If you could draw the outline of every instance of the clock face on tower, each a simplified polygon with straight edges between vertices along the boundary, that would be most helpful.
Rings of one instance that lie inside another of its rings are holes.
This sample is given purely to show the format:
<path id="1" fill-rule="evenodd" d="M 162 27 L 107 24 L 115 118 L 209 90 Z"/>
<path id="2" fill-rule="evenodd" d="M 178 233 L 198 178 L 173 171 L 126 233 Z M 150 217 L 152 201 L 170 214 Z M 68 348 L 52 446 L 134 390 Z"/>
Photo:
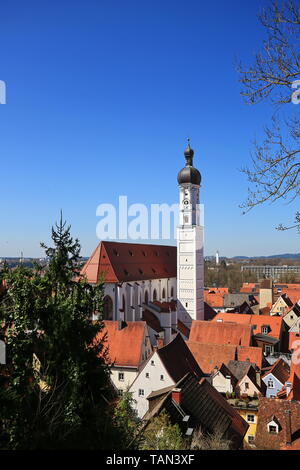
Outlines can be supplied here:
<path id="1" fill-rule="evenodd" d="M 186 207 L 189 203 L 189 200 L 188 199 L 184 199 L 183 202 L 183 203 Z"/>

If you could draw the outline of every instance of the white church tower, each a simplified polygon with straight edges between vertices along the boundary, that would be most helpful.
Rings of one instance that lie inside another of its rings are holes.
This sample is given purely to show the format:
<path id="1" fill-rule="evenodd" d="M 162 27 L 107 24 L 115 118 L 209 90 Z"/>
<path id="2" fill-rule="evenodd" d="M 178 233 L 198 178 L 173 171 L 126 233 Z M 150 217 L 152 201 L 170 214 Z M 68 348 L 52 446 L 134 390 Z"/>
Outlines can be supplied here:
<path id="1" fill-rule="evenodd" d="M 186 163 L 185 167 L 180 171 L 177 178 L 179 186 L 180 199 L 179 218 L 179 225 L 177 229 L 177 306 L 178 318 L 190 328 L 192 320 L 204 320 L 204 303 L 203 299 L 204 281 L 203 238 L 203 228 L 200 224 L 200 201 L 199 197 L 201 178 L 200 172 L 193 165 L 193 161 L 194 151 L 190 148 L 190 144 L 188 139 L 188 145 L 184 152 Z"/>

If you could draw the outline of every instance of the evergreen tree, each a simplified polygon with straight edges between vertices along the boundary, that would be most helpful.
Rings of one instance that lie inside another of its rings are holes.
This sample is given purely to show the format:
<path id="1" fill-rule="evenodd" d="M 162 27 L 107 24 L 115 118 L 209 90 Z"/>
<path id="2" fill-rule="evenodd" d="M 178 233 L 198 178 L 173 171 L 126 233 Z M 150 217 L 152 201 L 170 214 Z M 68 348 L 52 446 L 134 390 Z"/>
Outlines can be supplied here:
<path id="1" fill-rule="evenodd" d="M 106 351 L 104 341 L 95 342 L 94 338 L 102 331 L 103 325 L 102 319 L 92 322 L 91 317 L 95 311 L 101 314 L 103 306 L 103 282 L 92 288 L 84 279 L 73 280 L 80 251 L 79 242 L 71 237 L 70 229 L 60 218 L 60 222 L 52 232 L 53 247 L 46 247 L 43 243 L 49 262 L 44 274 L 38 269 L 30 270 L 22 266 L 13 271 L 6 273 L 7 291 L 0 303 L 0 333 L 5 339 L 7 347 L 7 364 L 0 372 L 0 448 L 15 449 L 62 448 L 116 448 L 122 438 L 120 429 L 113 425 L 111 408 L 108 403 L 112 396 L 109 378 L 109 370 L 105 362 Z"/>

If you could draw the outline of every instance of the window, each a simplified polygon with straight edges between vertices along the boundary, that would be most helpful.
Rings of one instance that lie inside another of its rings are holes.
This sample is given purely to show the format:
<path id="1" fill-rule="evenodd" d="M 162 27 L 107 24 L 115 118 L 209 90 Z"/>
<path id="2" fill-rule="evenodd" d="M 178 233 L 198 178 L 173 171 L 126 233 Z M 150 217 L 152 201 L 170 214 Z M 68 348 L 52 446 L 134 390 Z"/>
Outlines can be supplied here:
<path id="1" fill-rule="evenodd" d="M 262 334 L 268 334 L 269 330 L 269 327 L 267 325 L 263 325 L 261 330 Z"/>
<path id="2" fill-rule="evenodd" d="M 144 389 L 139 389 L 138 392 L 138 396 L 144 396 Z"/>
<path id="3" fill-rule="evenodd" d="M 154 367 L 155 363 L 154 365 L 154 360 L 151 360 L 151 365 L 153 365 Z"/>
<path id="4" fill-rule="evenodd" d="M 269 423 L 268 428 L 269 433 L 273 434 L 277 434 L 278 432 L 278 427 L 274 425 L 270 425 Z"/>
<path id="5" fill-rule="evenodd" d="M 269 379 L 267 383 L 267 387 L 270 388 L 275 388 L 274 385 L 274 381 L 271 379 Z"/>
<path id="6" fill-rule="evenodd" d="M 153 301 L 156 301 L 157 299 L 157 293 L 156 289 L 154 289 L 153 294 Z"/>
<path id="7" fill-rule="evenodd" d="M 247 382 L 245 382 L 245 389 L 248 390 L 249 388 L 249 383 Z"/>
<path id="8" fill-rule="evenodd" d="M 160 380 L 163 381 L 164 379 L 164 375 L 160 375 Z"/>
<path id="9" fill-rule="evenodd" d="M 149 297 L 147 289 L 145 292 L 144 299 L 144 303 L 147 304 L 148 304 Z"/>
<path id="10" fill-rule="evenodd" d="M 118 395 L 121 396 L 123 396 L 123 390 L 119 389 L 118 391 Z"/>
<path id="11" fill-rule="evenodd" d="M 113 302 L 110 296 L 108 295 L 106 295 L 103 300 L 103 311 L 104 319 L 107 320 L 113 320 Z"/>
<path id="12" fill-rule="evenodd" d="M 251 414 L 247 414 L 247 422 L 254 423 L 255 423 L 255 415 Z"/>
<path id="13" fill-rule="evenodd" d="M 171 290 L 170 295 L 172 299 L 174 295 L 174 289 L 175 288 L 171 287 Z"/>
<path id="14" fill-rule="evenodd" d="M 150 374 L 147 372 L 146 371 L 145 377 L 148 378 L 150 377 Z"/>
<path id="15" fill-rule="evenodd" d="M 185 306 L 186 307 L 188 307 L 188 303 L 186 301 Z"/>
<path id="16" fill-rule="evenodd" d="M 266 344 L 265 349 L 265 351 L 266 355 L 270 355 L 271 353 L 271 346 L 267 346 Z"/>
<path id="17" fill-rule="evenodd" d="M 120 381 L 124 381 L 124 373 L 123 372 L 119 372 L 118 375 L 118 380 Z"/>
<path id="18" fill-rule="evenodd" d="M 254 436 L 252 435 L 248 435 L 248 442 L 249 444 L 253 444 L 254 440 Z"/>
<path id="19" fill-rule="evenodd" d="M 166 295 L 165 288 L 163 288 L 162 293 L 162 298 L 165 299 Z"/>

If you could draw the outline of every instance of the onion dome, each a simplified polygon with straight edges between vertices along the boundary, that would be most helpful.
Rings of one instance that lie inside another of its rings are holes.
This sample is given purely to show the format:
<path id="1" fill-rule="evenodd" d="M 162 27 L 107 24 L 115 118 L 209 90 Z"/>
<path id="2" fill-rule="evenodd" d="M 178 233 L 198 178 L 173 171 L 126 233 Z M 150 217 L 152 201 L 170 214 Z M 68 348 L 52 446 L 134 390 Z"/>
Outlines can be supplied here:
<path id="1" fill-rule="evenodd" d="M 194 152 L 192 148 L 191 150 L 190 144 L 188 138 L 188 145 L 184 152 L 184 154 L 186 161 L 186 165 L 178 174 L 177 179 L 179 184 L 189 183 L 197 185 L 200 185 L 201 181 L 201 175 L 199 171 L 195 168 L 193 166 L 193 160 Z"/>

